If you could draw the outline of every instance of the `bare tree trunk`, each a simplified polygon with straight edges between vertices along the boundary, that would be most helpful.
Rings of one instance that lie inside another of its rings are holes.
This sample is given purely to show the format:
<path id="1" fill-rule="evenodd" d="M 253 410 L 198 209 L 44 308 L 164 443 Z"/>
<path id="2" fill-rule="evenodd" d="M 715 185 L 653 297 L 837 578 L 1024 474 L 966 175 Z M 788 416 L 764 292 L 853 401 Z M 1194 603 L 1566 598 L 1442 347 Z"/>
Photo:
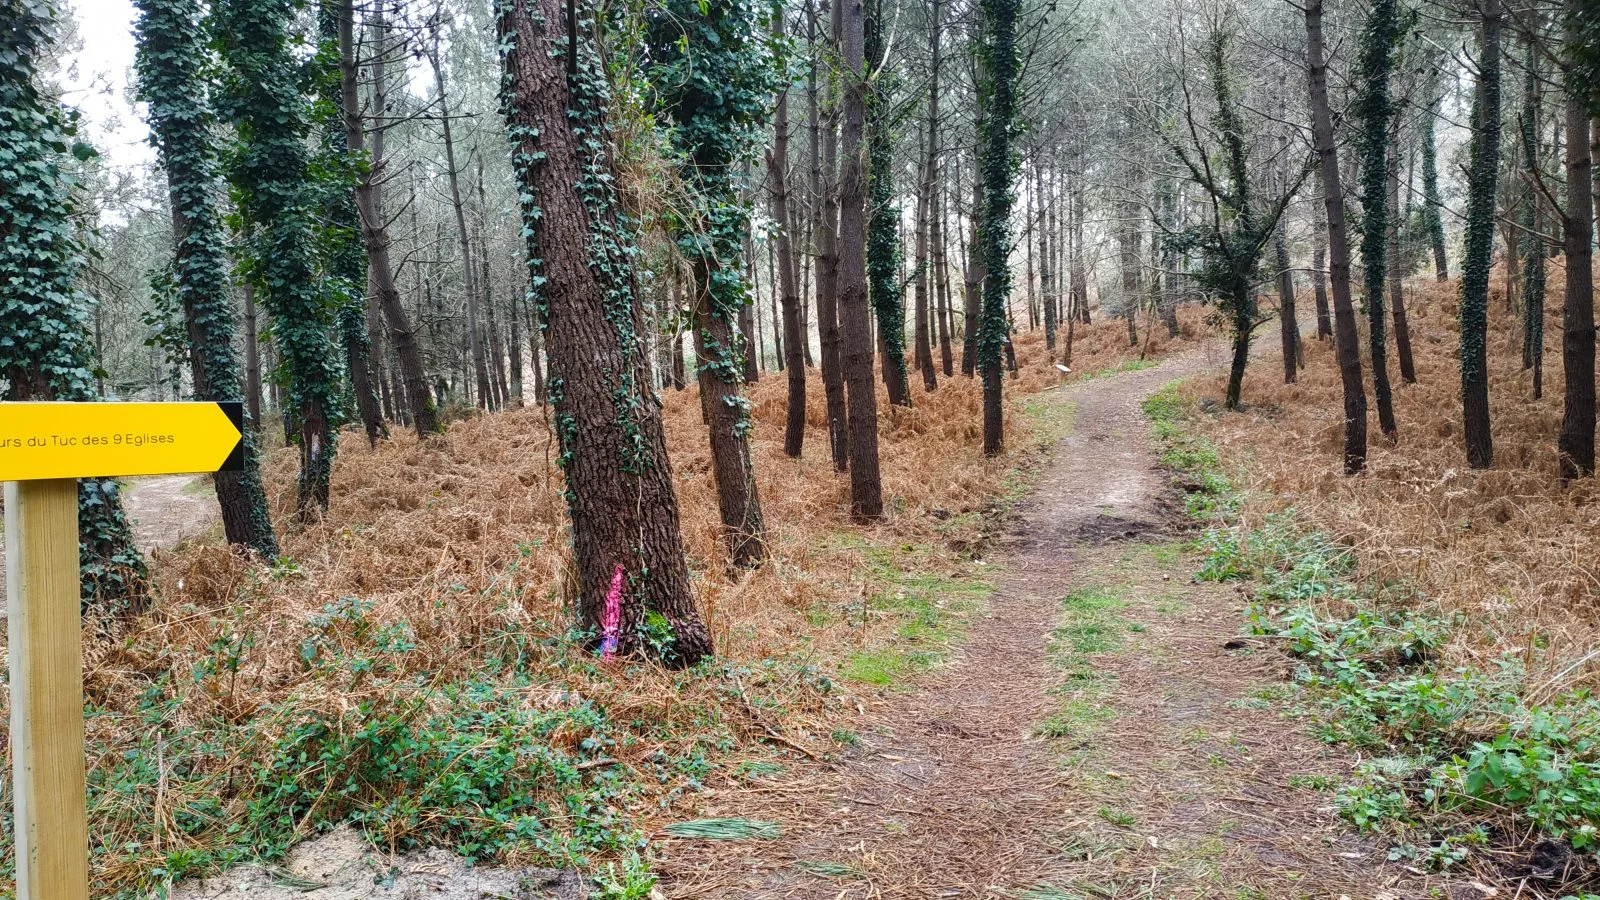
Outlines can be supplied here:
<path id="1" fill-rule="evenodd" d="M 932 392 L 937 388 L 937 376 L 933 359 L 929 322 L 930 306 L 929 288 L 932 279 L 929 269 L 929 233 L 932 227 L 932 197 L 935 162 L 932 149 L 937 139 L 930 137 L 924 151 L 923 169 L 916 196 L 915 247 L 913 268 L 915 317 L 914 330 L 914 360 L 921 373 L 925 391 Z"/>
<path id="2" fill-rule="evenodd" d="M 1077 170 L 1080 174 L 1075 180 L 1072 195 L 1073 227 L 1073 244 L 1071 282 L 1072 298 L 1081 323 L 1087 325 L 1091 324 L 1087 287 L 1084 226 L 1086 210 L 1083 158 L 1081 150 L 1078 154 L 1079 166 Z"/>
<path id="3" fill-rule="evenodd" d="M 670 296 L 673 309 L 674 324 L 671 347 L 672 359 L 672 384 L 675 390 L 684 390 L 687 385 L 684 344 L 682 329 L 683 303 L 681 275 L 674 269 L 670 275 L 671 281 Z"/>
<path id="4" fill-rule="evenodd" d="M 966 262 L 964 292 L 964 340 L 962 364 L 962 374 L 969 377 L 973 376 L 976 370 L 978 348 L 977 344 L 981 309 L 981 295 L 985 274 L 983 260 L 978 248 L 979 242 L 979 212 L 983 205 L 983 188 L 980 169 L 974 165 L 972 192 L 972 203 L 969 217 L 970 235 L 965 248 Z"/>
<path id="5" fill-rule="evenodd" d="M 936 177 L 933 199 L 935 205 L 931 225 L 930 238 L 935 287 L 938 305 L 937 322 L 941 367 L 946 378 L 954 376 L 954 363 L 952 349 L 953 323 L 946 237 L 947 188 L 942 177 Z"/>
<path id="6" fill-rule="evenodd" d="M 1322 340 L 1332 338 L 1334 332 L 1328 297 L 1326 265 L 1327 261 L 1327 227 L 1325 215 L 1314 215 L 1313 281 L 1317 326 L 1317 339 Z"/>
<path id="7" fill-rule="evenodd" d="M 1140 265 L 1142 238 L 1142 231 L 1139 225 L 1140 212 L 1137 203 L 1122 204 L 1120 229 L 1118 235 L 1124 306 L 1123 313 L 1127 322 L 1130 346 L 1138 346 L 1138 337 L 1136 319 L 1140 304 L 1141 290 L 1141 276 Z"/>
<path id="8" fill-rule="evenodd" d="M 788 148 L 789 141 L 788 84 L 778 88 L 774 120 L 775 138 L 767 163 L 771 187 L 772 214 L 778 226 L 776 245 L 778 280 L 773 289 L 781 294 L 783 342 L 780 352 L 786 357 L 787 399 L 785 438 L 785 452 L 789 457 L 800 458 L 803 446 L 806 402 L 806 378 L 803 347 L 805 341 L 792 235 L 796 219 L 790 212 L 788 183 L 789 177 Z M 780 9 L 772 17 L 773 40 L 782 46 L 786 41 L 785 12 Z"/>
<path id="9" fill-rule="evenodd" d="M 1323 0 L 1307 0 L 1305 13 L 1308 35 L 1308 59 L 1310 102 L 1315 149 L 1319 155 L 1328 230 L 1333 311 L 1335 323 L 1336 345 L 1343 389 L 1345 424 L 1344 468 L 1347 474 L 1358 474 L 1365 466 L 1367 447 L 1367 405 L 1361 368 L 1359 341 L 1350 284 L 1350 255 L 1346 227 L 1342 185 L 1328 94 L 1322 20 Z"/>
<path id="10" fill-rule="evenodd" d="M 1281 335 L 1285 384 L 1296 383 L 1299 364 L 1299 337 L 1293 272 L 1287 247 L 1286 227 L 1281 218 L 1274 233 L 1274 244 L 1278 274 L 1277 278 L 1279 299 Z"/>
<path id="11" fill-rule="evenodd" d="M 438 35 L 434 34 L 434 43 L 427 54 L 433 72 L 445 150 L 446 171 L 454 214 L 465 289 L 466 338 L 476 379 L 477 406 L 488 409 L 492 402 L 492 392 L 478 310 L 479 292 L 465 217 L 464 206 L 459 185 L 459 174 L 455 156 L 451 115 L 442 67 L 439 58 Z"/>
<path id="12" fill-rule="evenodd" d="M 1397 117 L 1391 136 L 1387 175 L 1388 203 L 1390 214 L 1388 233 L 1388 289 L 1396 342 L 1397 356 L 1402 381 L 1407 384 L 1417 383 L 1404 298 L 1403 272 L 1401 258 L 1399 218 L 1401 214 L 1399 184 L 1399 122 Z"/>
<path id="13" fill-rule="evenodd" d="M 549 335 L 552 378 L 563 386 L 555 405 L 572 526 L 579 594 L 576 605 L 584 624 L 595 631 L 597 645 L 623 653 L 658 654 L 670 665 L 692 665 L 712 653 L 712 640 L 696 609 L 681 539 L 678 509 L 659 407 L 650 384 L 649 355 L 639 338 L 642 317 L 627 247 L 610 250 L 606 267 L 590 265 L 596 227 L 610 235 L 627 234 L 610 181 L 607 161 L 573 134 L 568 104 L 585 104 L 579 113 L 585 123 L 603 122 L 604 108 L 594 108 L 593 93 L 571 89 L 578 79 L 597 77 L 598 60 L 592 46 L 570 47 L 566 30 L 542 24 L 566 22 L 563 0 L 514 0 L 500 14 L 498 27 L 507 75 L 508 125 L 521 160 L 541 154 L 540 164 L 517 163 L 522 191 L 538 198 L 538 217 L 524 209 L 531 258 L 540 259 L 542 309 Z M 670 629 L 670 646 L 660 649 L 643 639 L 650 612 L 664 617 Z M 632 325 L 614 322 L 609 307 L 620 294 L 631 304 Z M 551 50 L 554 46 L 580 55 L 569 78 L 567 59 Z M 617 619 L 608 623 L 608 607 L 617 608 Z"/>
<path id="14" fill-rule="evenodd" d="M 440 430 L 434 399 L 428 387 L 426 371 L 414 328 L 401 300 L 389 254 L 390 240 L 382 200 L 381 178 L 385 168 L 385 124 L 381 119 L 387 107 L 388 81 L 386 67 L 389 48 L 387 24 L 378 5 L 371 26 L 377 38 L 372 70 L 373 84 L 372 109 L 379 120 L 374 128 L 370 164 L 356 190 L 357 205 L 361 214 L 363 238 L 368 256 L 369 279 L 389 330 L 404 384 L 412 424 L 420 436 L 425 437 Z M 363 150 L 363 122 L 347 120 L 347 146 L 354 151 Z M 355 72 L 344 73 L 343 89 L 347 94 L 355 89 Z M 358 102 L 347 101 L 347 109 L 359 110 Z"/>
<path id="15" fill-rule="evenodd" d="M 522 304 L 522 299 L 513 295 L 508 317 L 510 333 L 508 343 L 510 362 L 510 394 L 509 401 L 511 405 L 520 407 L 524 398 L 524 361 L 522 353 L 521 322 L 522 317 L 519 308 Z"/>
<path id="16" fill-rule="evenodd" d="M 1053 278 L 1051 239 L 1054 226 L 1053 205 L 1045 177 L 1045 166 L 1041 158 L 1035 169 L 1036 190 L 1041 220 L 1039 230 L 1039 282 L 1042 305 L 1042 315 L 1046 337 L 1047 349 L 1054 350 L 1056 343 L 1057 312 Z"/>
<path id="17" fill-rule="evenodd" d="M 876 391 L 873 374 L 874 350 L 871 307 L 868 300 L 866 262 L 866 193 L 867 165 L 864 133 L 867 84 L 863 80 L 865 60 L 863 0 L 834 0 L 841 10 L 838 35 L 844 73 L 843 120 L 840 152 L 840 203 L 838 264 L 840 325 L 844 340 L 844 373 L 847 386 L 852 516 L 859 521 L 875 520 L 882 516 L 882 491 L 879 471 Z"/>
<path id="18" fill-rule="evenodd" d="M 821 119 L 820 193 L 815 226 L 818 258 L 816 307 L 819 333 L 821 371 L 828 414 L 831 456 L 835 471 L 846 472 L 850 461 L 848 417 L 839 311 L 839 259 L 838 236 L 840 206 L 838 180 L 838 99 L 837 74 L 830 77 L 830 100 L 826 116 Z M 846 0 L 833 0 L 829 32 L 835 45 L 838 41 L 840 8 Z M 821 36 L 815 35 L 814 45 Z"/>

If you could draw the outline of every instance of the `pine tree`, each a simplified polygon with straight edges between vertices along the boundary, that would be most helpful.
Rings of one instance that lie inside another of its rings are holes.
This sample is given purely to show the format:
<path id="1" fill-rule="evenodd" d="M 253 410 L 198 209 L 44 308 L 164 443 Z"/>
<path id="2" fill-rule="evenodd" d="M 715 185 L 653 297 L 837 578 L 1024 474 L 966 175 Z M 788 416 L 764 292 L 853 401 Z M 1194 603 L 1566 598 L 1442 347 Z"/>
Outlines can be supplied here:
<path id="1" fill-rule="evenodd" d="M 371 349 L 366 327 L 368 271 L 366 254 L 362 242 L 362 224 L 354 193 L 361 180 L 365 162 L 358 150 L 352 151 L 347 141 L 347 117 L 359 111 L 346 109 L 343 72 L 344 60 L 342 35 L 351 34 L 353 11 L 350 0 L 320 0 L 318 11 L 318 51 L 315 62 L 322 136 L 317 187 L 321 195 L 320 242 L 325 276 L 323 283 L 333 313 L 356 408 L 371 446 L 388 433 L 380 412 L 369 359 Z"/>
<path id="2" fill-rule="evenodd" d="M 778 83 L 770 49 L 761 38 L 757 2 L 750 0 L 704 5 L 697 0 L 670 0 L 650 16 L 651 80 L 669 144 L 679 160 L 679 174 L 689 194 L 689 207 L 668 224 L 678 249 L 693 271 L 695 333 L 702 401 L 707 417 L 721 516 L 735 566 L 757 566 L 765 555 L 765 533 L 750 450 L 750 405 L 742 390 L 744 362 L 738 320 L 751 301 L 741 265 L 750 212 L 742 174 L 759 145 L 771 97 Z"/>
<path id="3" fill-rule="evenodd" d="M 1421 162 L 1424 202 L 1422 211 L 1435 265 L 1436 279 L 1441 282 L 1449 278 L 1444 227 L 1440 210 L 1443 206 L 1438 177 L 1436 123 L 1442 98 L 1441 94 L 1432 97 L 1422 116 L 1421 153 Z M 1433 80 L 1437 82 L 1437 64 L 1433 68 Z"/>
<path id="4" fill-rule="evenodd" d="M 0 401 L 92 401 L 98 399 L 94 380 L 88 297 L 76 286 L 83 253 L 69 220 L 73 207 L 65 189 L 64 154 L 69 147 L 81 161 L 95 153 L 88 145 L 77 142 L 66 111 L 38 91 L 36 61 L 49 47 L 56 19 L 55 4 L 38 0 L 0 0 L 0 169 L 4 169 L 0 200 L 0 327 L 0 379 L 6 386 Z M 148 576 L 122 508 L 116 481 L 108 479 L 79 480 L 79 559 L 84 607 L 105 610 L 137 609 Z"/>
<path id="5" fill-rule="evenodd" d="M 1595 25 L 1592 4 L 1569 0 L 1566 11 L 1566 48 L 1568 68 L 1572 76 L 1565 99 L 1567 204 L 1563 217 L 1564 247 L 1566 255 L 1566 299 L 1563 315 L 1563 367 L 1566 382 L 1562 424 L 1558 442 L 1562 479 L 1593 476 L 1595 470 L 1596 398 L 1595 392 L 1596 336 L 1592 266 L 1594 206 L 1593 160 L 1589 144 L 1591 120 L 1600 105 L 1589 67 L 1600 59 L 1600 26 Z"/>
<path id="6" fill-rule="evenodd" d="M 867 262 L 869 294 L 883 351 L 883 375 L 891 404 L 904 407 L 911 406 L 906 358 L 904 286 L 901 282 L 902 254 L 900 235 L 900 208 L 895 201 L 893 111 L 896 77 L 892 61 L 885 58 L 886 43 L 883 0 L 861 0 L 865 4 L 864 37 L 866 92 L 866 117 L 868 168 L 868 209 Z"/>
<path id="7" fill-rule="evenodd" d="M 1344 431 L 1344 470 L 1346 474 L 1356 474 L 1364 470 L 1368 446 L 1367 404 L 1359 350 L 1359 340 L 1351 291 L 1350 256 L 1346 223 L 1343 188 L 1328 92 L 1323 23 L 1323 0 L 1308 0 L 1305 11 L 1308 40 L 1308 70 L 1313 139 L 1320 166 L 1328 243 L 1329 271 L 1336 349 L 1343 391 Z"/>
<path id="8" fill-rule="evenodd" d="M 633 267 L 635 223 L 621 210 L 606 116 L 612 94 L 597 52 L 593 3 L 568 0 L 496 0 L 497 25 L 503 62 L 502 106 L 513 148 L 524 234 L 540 324 L 549 344 L 550 388 L 579 578 L 578 609 L 597 646 L 623 653 L 653 653 L 672 665 L 691 665 L 710 655 L 713 642 L 694 605 L 658 400 L 653 391 L 643 313 Z M 662 642 L 656 623 L 665 624 L 669 638 Z"/>
<path id="9" fill-rule="evenodd" d="M 1381 430 L 1392 442 L 1398 438 L 1387 364 L 1387 327 L 1385 303 L 1386 258 L 1389 222 L 1387 182 L 1389 131 L 1394 112 L 1388 84 L 1395 65 L 1395 48 L 1404 31 L 1397 0 L 1375 0 L 1362 34 L 1355 69 L 1355 82 L 1360 86 L 1355 108 L 1360 124 L 1361 184 L 1362 207 L 1360 248 L 1364 269 L 1364 299 L 1367 306 L 1374 393 Z"/>
<path id="10" fill-rule="evenodd" d="M 302 520 L 316 519 L 327 510 L 336 445 L 339 405 L 339 361 L 329 336 L 333 329 L 332 312 L 317 277 L 313 223 L 314 192 L 308 175 L 307 104 L 300 91 L 300 66 L 289 38 L 296 7 L 294 0 L 219 0 L 215 10 L 226 69 L 224 76 L 229 118 L 238 126 L 243 140 L 229 172 L 251 235 L 248 272 L 273 320 L 273 333 L 287 376 L 286 429 L 292 422 L 300 450 L 299 510 Z"/>
<path id="11" fill-rule="evenodd" d="M 791 213 L 789 184 L 790 172 L 788 158 L 789 134 L 788 96 L 791 85 L 785 82 L 778 87 L 774 118 L 774 143 L 767 160 L 772 214 L 777 226 L 776 241 L 777 289 L 781 295 L 783 360 L 787 381 L 785 451 L 788 456 L 798 458 L 802 455 L 805 424 L 806 398 L 806 379 L 804 349 L 806 341 L 797 276 L 793 235 L 799 220 Z M 774 41 L 780 46 L 787 45 L 785 11 L 780 7 L 772 12 L 772 32 Z"/>
<path id="12" fill-rule="evenodd" d="M 876 389 L 873 376 L 874 353 L 868 285 L 868 229 L 866 199 L 869 181 L 866 132 L 869 83 L 866 57 L 863 0 L 833 0 L 840 8 L 838 38 L 843 90 L 839 188 L 839 326 L 842 333 L 842 367 L 847 390 L 847 412 L 851 484 L 851 512 L 856 521 L 869 521 L 881 518 L 883 509 L 878 450 Z"/>
<path id="13" fill-rule="evenodd" d="M 1009 255 L 1011 246 L 1010 221 L 1014 202 L 1012 183 L 1016 168 L 1013 147 L 1013 132 L 1016 121 L 1019 61 L 1017 35 L 1020 0 L 981 0 L 984 35 L 981 51 L 984 77 L 982 88 L 985 111 L 980 127 L 979 162 L 982 172 L 983 193 L 982 224 L 978 234 L 979 252 L 984 268 L 978 342 L 978 367 L 983 383 L 983 453 L 996 456 L 1003 450 L 1004 438 L 1001 356 L 1009 341 L 1007 309 L 1011 290 Z"/>
<path id="14" fill-rule="evenodd" d="M 1501 136 L 1501 0 L 1480 0 L 1482 21 L 1477 89 L 1472 120 L 1474 135 L 1470 154 L 1466 240 L 1460 303 L 1460 349 L 1464 437 L 1469 465 L 1473 468 L 1488 468 L 1494 463 L 1488 394 L 1487 347 L 1487 306 L 1494 234 Z"/>
<path id="15" fill-rule="evenodd" d="M 1524 163 L 1529 174 L 1529 183 L 1523 194 L 1520 221 L 1522 232 L 1520 241 L 1524 264 L 1523 293 L 1523 338 L 1522 359 L 1523 369 L 1532 371 L 1534 400 L 1542 397 L 1543 354 L 1546 275 L 1544 241 L 1539 232 L 1541 199 L 1532 179 L 1539 176 L 1541 122 L 1540 54 L 1530 39 L 1527 44 L 1524 104 L 1520 119 Z"/>
<path id="16" fill-rule="evenodd" d="M 184 314 L 194 395 L 198 400 L 241 401 L 244 379 L 234 345 L 235 319 L 228 288 L 230 264 L 218 204 L 220 185 L 211 137 L 214 118 L 203 89 L 208 58 L 201 23 L 203 12 L 199 0 L 138 0 L 138 95 L 148 106 L 152 133 L 167 180 L 175 227 L 175 276 L 178 302 Z M 278 554 L 259 470 L 255 422 L 252 418 L 243 433 L 243 471 L 217 473 L 212 477 L 228 542 L 252 548 L 270 560 Z"/>

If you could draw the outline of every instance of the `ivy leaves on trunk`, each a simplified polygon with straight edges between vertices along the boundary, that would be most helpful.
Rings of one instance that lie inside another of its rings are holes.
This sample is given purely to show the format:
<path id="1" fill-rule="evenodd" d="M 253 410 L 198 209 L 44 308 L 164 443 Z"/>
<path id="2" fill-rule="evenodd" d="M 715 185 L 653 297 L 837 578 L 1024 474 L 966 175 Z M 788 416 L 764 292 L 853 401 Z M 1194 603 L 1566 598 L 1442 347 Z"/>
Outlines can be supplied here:
<path id="1" fill-rule="evenodd" d="M 740 312 L 752 301 L 740 267 L 750 216 L 742 172 L 759 151 L 778 74 L 774 54 L 759 24 L 759 5 L 751 0 L 733 0 L 710 5 L 694 0 L 669 0 L 648 17 L 648 37 L 652 64 L 649 74 L 670 151 L 674 154 L 687 198 L 682 209 L 673 210 L 666 225 L 692 274 L 697 360 L 722 519 L 734 565 L 757 566 L 765 555 L 765 532 L 750 450 L 751 408 L 742 390 L 745 353 L 738 336 Z"/>
<path id="2" fill-rule="evenodd" d="M 218 206 L 219 181 L 211 131 L 215 121 L 204 90 L 197 90 L 209 61 L 201 23 L 204 12 L 198 0 L 139 0 L 137 73 L 139 96 L 148 106 L 151 129 L 167 179 L 175 230 L 175 276 L 177 298 L 184 316 L 194 396 L 202 400 L 242 400 L 243 374 L 235 347 L 235 316 L 229 293 L 230 262 Z M 270 560 L 278 551 L 260 475 L 254 427 L 246 427 L 243 436 L 243 471 L 215 474 L 213 480 L 228 542 L 253 548 Z"/>
<path id="3" fill-rule="evenodd" d="M 69 218 L 72 210 L 64 169 L 68 151 L 85 160 L 95 151 L 76 140 L 67 112 L 39 91 L 34 62 L 48 49 L 57 14 L 53 3 L 36 0 L 0 0 L 0 185 L 0 285 L 0 400 L 10 401 L 97 401 L 87 297 L 77 286 L 83 251 Z M 79 480 L 80 566 L 84 607 L 111 610 L 137 607 L 147 575 L 122 508 L 117 482 L 107 479 Z"/>

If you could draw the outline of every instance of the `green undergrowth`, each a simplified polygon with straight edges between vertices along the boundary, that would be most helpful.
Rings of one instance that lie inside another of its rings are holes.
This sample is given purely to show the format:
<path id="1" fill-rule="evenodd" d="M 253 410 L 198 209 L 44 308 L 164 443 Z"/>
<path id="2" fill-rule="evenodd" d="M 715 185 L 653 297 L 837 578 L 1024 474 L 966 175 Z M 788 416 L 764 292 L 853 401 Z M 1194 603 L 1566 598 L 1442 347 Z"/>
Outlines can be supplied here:
<path id="1" fill-rule="evenodd" d="M 217 621 L 218 637 L 202 660 L 173 660 L 150 672 L 136 703 L 88 707 L 89 808 L 95 897 L 135 898 L 162 892 L 176 879 L 209 875 L 245 861 L 280 861 L 294 845 L 343 824 L 354 824 L 374 846 L 389 852 L 441 846 L 476 862 L 505 860 L 588 872 L 603 897 L 648 895 L 649 852 L 637 820 L 694 793 L 730 756 L 762 752 L 747 724 L 752 714 L 782 722 L 789 705 L 836 701 L 830 681 L 798 661 L 774 659 L 751 663 L 718 660 L 676 674 L 642 663 L 607 663 L 587 651 L 585 637 L 550 623 L 489 633 L 474 643 L 468 678 L 433 677 L 411 622 L 378 622 L 370 602 L 345 597 L 313 616 L 299 655 L 295 690 L 262 703 L 237 687 L 242 676 L 262 663 L 243 618 Z M 9 816 L 0 844 L 5 878 L 15 877 Z M 629 695 L 642 682 L 672 694 L 671 703 Z"/>
<path id="2" fill-rule="evenodd" d="M 1238 513 L 1241 498 L 1224 472 L 1222 462 L 1211 442 L 1193 433 L 1187 424 L 1187 412 L 1177 382 L 1165 386 L 1142 403 L 1142 409 L 1151 423 L 1151 432 L 1160 452 L 1160 462 L 1173 476 L 1174 484 L 1182 491 L 1186 513 L 1191 519 L 1202 522 L 1224 520 Z"/>
<path id="3" fill-rule="evenodd" d="M 886 689 L 903 689 L 911 686 L 910 679 L 942 662 L 967 633 L 972 615 L 984 605 L 993 591 L 992 584 L 976 575 L 951 575 L 938 571 L 933 548 L 913 544 L 890 548 L 871 546 L 853 536 L 842 535 L 837 539 L 859 548 L 865 564 L 862 575 L 871 589 L 864 600 L 823 619 L 813 610 L 813 623 L 826 624 L 833 616 L 851 618 L 861 626 L 865 636 L 869 631 L 888 632 L 882 639 L 863 638 L 866 645 L 848 655 L 840 662 L 839 673 L 847 680 Z"/>
<path id="4" fill-rule="evenodd" d="M 1321 740 L 1359 752 L 1359 763 L 1336 792 L 1338 810 L 1353 827 L 1388 840 L 1391 858 L 1438 870 L 1458 865 L 1480 848 L 1526 848 L 1541 839 L 1575 855 L 1570 871 L 1580 878 L 1594 878 L 1600 826 L 1600 701 L 1584 690 L 1533 698 L 1522 653 L 1509 653 L 1472 668 L 1447 663 L 1441 652 L 1455 634 L 1473 624 L 1440 612 L 1408 584 L 1371 584 L 1361 579 L 1354 552 L 1308 526 L 1291 511 L 1271 515 L 1254 528 L 1229 520 L 1239 501 L 1218 475 L 1215 449 L 1186 430 L 1183 403 L 1170 388 L 1145 404 L 1169 468 L 1205 498 L 1189 507 L 1207 527 L 1194 543 L 1201 559 L 1197 580 L 1240 583 L 1248 590 L 1248 631 L 1296 661 L 1287 703 Z"/>

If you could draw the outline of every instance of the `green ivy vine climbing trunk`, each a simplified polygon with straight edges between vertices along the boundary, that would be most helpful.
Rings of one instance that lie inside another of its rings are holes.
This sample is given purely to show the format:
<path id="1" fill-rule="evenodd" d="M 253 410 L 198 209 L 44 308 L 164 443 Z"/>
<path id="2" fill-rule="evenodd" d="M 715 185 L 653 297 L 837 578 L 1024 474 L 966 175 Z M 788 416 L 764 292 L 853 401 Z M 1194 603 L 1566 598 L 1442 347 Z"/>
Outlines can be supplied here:
<path id="1" fill-rule="evenodd" d="M 1388 84 L 1395 65 L 1395 48 L 1404 32 L 1397 0 L 1375 0 L 1362 33 L 1355 68 L 1355 81 L 1360 86 L 1355 105 L 1360 131 L 1362 217 L 1360 249 L 1364 268 L 1364 299 L 1367 307 L 1374 393 L 1381 431 L 1392 442 L 1398 438 L 1387 364 L 1387 314 L 1384 297 L 1389 219 L 1387 186 L 1389 130 L 1394 111 Z"/>
<path id="2" fill-rule="evenodd" d="M 301 65 L 289 36 L 297 5 L 291 0 L 220 0 L 214 8 L 226 68 L 224 80 L 229 116 L 245 138 L 229 173 L 251 232 L 249 274 L 273 320 L 273 333 L 288 380 L 285 413 L 297 433 L 301 463 L 298 499 L 301 519 L 317 519 L 328 507 L 331 473 L 336 451 L 339 369 L 331 339 L 332 315 L 316 274 L 313 199 L 308 177 L 307 110 L 300 88 Z"/>
<path id="3" fill-rule="evenodd" d="M 1476 98 L 1472 123 L 1474 131 L 1469 166 L 1466 236 L 1460 299 L 1460 355 L 1463 413 L 1463 433 L 1469 466 L 1485 469 L 1493 464 L 1486 351 L 1487 327 L 1487 307 L 1495 226 L 1495 211 L 1501 137 L 1501 0 L 1480 0 L 1482 22 Z"/>
<path id="4" fill-rule="evenodd" d="M 37 0 L 0 0 L 0 123 L 0 164 L 6 171 L 0 194 L 0 321 L 0 378 L 7 384 L 0 401 L 96 401 L 88 297 L 76 287 L 82 252 L 69 219 L 74 210 L 66 188 L 62 146 L 69 143 L 81 160 L 94 154 L 87 145 L 75 142 L 69 119 L 58 104 L 39 93 L 35 61 L 47 52 L 56 26 L 55 5 Z M 81 479 L 78 485 L 81 593 L 85 610 L 128 611 L 141 607 L 147 575 L 122 508 L 117 483 L 109 479 Z"/>
<path id="5" fill-rule="evenodd" d="M 896 76 L 891 59 L 887 59 L 883 0 L 864 0 L 864 43 L 865 65 L 859 76 L 866 79 L 866 133 L 868 160 L 868 210 L 867 261 L 869 296 L 876 318 L 879 338 L 883 351 L 883 375 L 891 405 L 911 407 L 906 356 L 905 299 L 901 275 L 900 207 L 895 203 L 893 109 Z"/>
<path id="6" fill-rule="evenodd" d="M 695 606 L 680 533 L 679 511 L 665 442 L 660 403 L 654 392 L 633 263 L 633 224 L 620 208 L 607 119 L 611 91 L 595 48 L 594 6 L 581 0 L 573 7 L 575 31 L 567 32 L 567 3 L 560 0 L 497 0 L 495 9 L 503 68 L 501 102 L 510 138 L 529 267 L 550 367 L 549 387 L 572 527 L 579 586 L 578 610 L 597 647 L 614 638 L 616 652 L 653 655 L 672 665 L 691 665 L 712 654 L 712 639 Z M 606 631 L 607 604 L 619 607 L 614 633 Z"/>
<path id="7" fill-rule="evenodd" d="M 235 317 L 229 291 L 230 262 L 217 201 L 220 192 L 211 129 L 215 122 L 204 91 L 195 88 L 204 81 L 208 56 L 201 25 L 203 10 L 199 0 L 136 0 L 140 15 L 136 23 L 138 95 L 148 106 L 148 118 L 162 168 L 166 171 L 175 232 L 175 275 L 179 302 L 184 315 L 194 396 L 198 400 L 235 401 L 243 399 L 243 376 L 235 347 Z M 269 560 L 279 554 L 259 470 L 254 419 L 243 431 L 243 471 L 216 473 L 212 478 L 228 543 L 253 549 Z"/>
<path id="8" fill-rule="evenodd" d="M 679 174 L 689 194 L 688 210 L 668 221 L 668 227 L 693 276 L 692 306 L 702 401 L 709 427 L 714 479 L 717 485 L 720 511 L 733 564 L 744 567 L 758 566 L 765 555 L 765 532 L 750 449 L 750 402 L 744 394 L 738 320 L 750 301 L 748 284 L 742 275 L 743 243 L 749 229 L 749 207 L 743 191 L 743 170 L 756 153 L 767 124 L 767 107 L 777 85 L 777 68 L 759 27 L 759 5 L 753 0 L 703 5 L 697 0 L 670 0 L 649 15 L 648 30 L 655 101 L 671 147 L 680 160 Z"/>
<path id="9" fill-rule="evenodd" d="M 1327 69 L 1322 21 L 1323 0 L 1307 0 L 1305 15 L 1308 37 L 1308 71 L 1313 140 L 1320 167 L 1328 248 L 1329 277 L 1336 350 L 1342 385 L 1344 420 L 1344 472 L 1355 475 L 1364 469 L 1367 452 L 1368 415 L 1359 348 L 1359 340 L 1351 289 L 1351 264 L 1344 203 L 1344 195 L 1331 109 L 1327 89 Z"/>
<path id="10" fill-rule="evenodd" d="M 980 128 L 979 161 L 984 189 L 978 254 L 985 263 L 978 340 L 978 366 L 983 386 L 983 451 L 988 456 L 998 455 L 1004 448 L 1003 392 L 1001 373 L 1002 354 L 1008 342 L 1008 304 L 1011 288 L 1009 254 L 1011 247 L 1012 184 L 1016 164 L 1012 148 L 1013 128 L 1016 121 L 1019 60 L 1016 39 L 1020 0 L 981 0 L 984 35 L 980 52 L 983 71 L 982 98 L 987 101 Z"/>

